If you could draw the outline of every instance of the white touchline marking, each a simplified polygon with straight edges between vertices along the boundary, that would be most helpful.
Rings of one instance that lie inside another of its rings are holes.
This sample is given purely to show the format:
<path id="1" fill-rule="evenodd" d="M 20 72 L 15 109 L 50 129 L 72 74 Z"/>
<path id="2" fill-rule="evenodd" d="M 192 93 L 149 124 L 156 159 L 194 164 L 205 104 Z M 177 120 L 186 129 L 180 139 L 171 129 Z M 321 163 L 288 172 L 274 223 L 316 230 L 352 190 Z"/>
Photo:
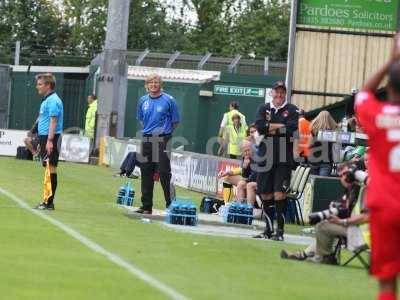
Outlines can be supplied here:
<path id="1" fill-rule="evenodd" d="M 115 264 L 125 269 L 130 273 L 167 295 L 172 299 L 183 300 L 189 299 L 186 297 L 165 284 L 161 282 L 144 272 L 134 265 L 128 262 L 121 257 L 107 250 L 95 242 L 86 237 L 67 225 L 48 215 L 39 210 L 36 210 L 31 207 L 23 200 L 15 195 L 0 187 L 0 193 L 1 193 L 15 202 L 20 206 L 61 229 L 69 235 L 80 242 L 93 251 L 102 255 Z"/>

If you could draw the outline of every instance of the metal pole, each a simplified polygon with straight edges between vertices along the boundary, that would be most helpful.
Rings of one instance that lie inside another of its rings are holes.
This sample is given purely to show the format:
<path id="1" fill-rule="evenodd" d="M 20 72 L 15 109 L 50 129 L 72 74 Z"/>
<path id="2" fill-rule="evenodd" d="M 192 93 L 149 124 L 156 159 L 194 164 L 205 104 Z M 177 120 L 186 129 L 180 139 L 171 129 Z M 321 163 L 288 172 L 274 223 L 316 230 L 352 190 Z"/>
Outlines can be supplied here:
<path id="1" fill-rule="evenodd" d="M 21 45 L 20 41 L 16 41 L 15 52 L 14 66 L 15 65 L 19 65 L 20 59 L 20 45 Z"/>
<path id="2" fill-rule="evenodd" d="M 236 73 L 237 69 L 237 66 L 242 56 L 240 55 L 236 55 L 234 59 L 233 59 L 228 67 L 228 72 L 231 73 Z"/>
<path id="3" fill-rule="evenodd" d="M 105 46 L 105 49 L 103 53 L 99 77 L 98 96 L 98 114 L 96 134 L 96 143 L 97 145 L 102 137 L 107 136 L 124 137 L 125 113 L 127 89 L 127 70 L 126 57 L 128 30 L 130 0 L 109 0 Z"/>
<path id="4" fill-rule="evenodd" d="M 286 83 L 288 94 L 287 93 L 288 102 L 291 102 L 293 85 L 294 63 L 295 48 L 296 34 L 297 16 L 298 4 L 298 0 L 292 0 L 291 6 L 290 27 L 289 35 L 288 56 L 288 62 L 286 76 Z"/>
<path id="5" fill-rule="evenodd" d="M 8 68 L 8 81 L 9 79 L 8 86 L 8 101 L 7 108 L 6 125 L 7 130 L 10 126 L 11 110 L 11 101 L 12 83 L 12 77 L 11 79 L 12 73 L 12 69 L 10 68 Z"/>
<path id="6" fill-rule="evenodd" d="M 264 75 L 268 75 L 269 73 L 269 57 L 265 57 L 264 60 Z"/>
<path id="7" fill-rule="evenodd" d="M 202 70 L 205 64 L 209 59 L 212 55 L 212 53 L 208 52 L 205 56 L 204 55 L 198 64 L 197 68 L 198 70 Z"/>
<path id="8" fill-rule="evenodd" d="M 141 64 L 145 58 L 150 52 L 150 51 L 147 47 L 138 57 L 136 60 L 135 64 L 136 66 L 140 66 Z"/>
<path id="9" fill-rule="evenodd" d="M 181 53 L 179 51 L 175 51 L 175 53 L 171 55 L 171 56 L 167 62 L 166 64 L 166 68 L 170 68 L 175 61 L 179 56 Z"/>

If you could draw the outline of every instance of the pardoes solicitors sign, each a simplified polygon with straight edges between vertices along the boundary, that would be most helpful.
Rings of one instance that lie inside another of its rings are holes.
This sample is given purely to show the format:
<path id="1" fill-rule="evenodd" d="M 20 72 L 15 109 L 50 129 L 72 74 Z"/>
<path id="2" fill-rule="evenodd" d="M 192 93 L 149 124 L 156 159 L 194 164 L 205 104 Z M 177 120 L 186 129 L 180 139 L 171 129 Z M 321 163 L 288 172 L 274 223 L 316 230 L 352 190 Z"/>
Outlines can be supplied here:
<path id="1" fill-rule="evenodd" d="M 396 31 L 397 27 L 397 20 L 399 4 L 399 0 L 314 0 L 299 0 L 298 13 L 298 19 L 297 23 L 301 25 L 306 25 L 336 27 L 385 31 Z"/>

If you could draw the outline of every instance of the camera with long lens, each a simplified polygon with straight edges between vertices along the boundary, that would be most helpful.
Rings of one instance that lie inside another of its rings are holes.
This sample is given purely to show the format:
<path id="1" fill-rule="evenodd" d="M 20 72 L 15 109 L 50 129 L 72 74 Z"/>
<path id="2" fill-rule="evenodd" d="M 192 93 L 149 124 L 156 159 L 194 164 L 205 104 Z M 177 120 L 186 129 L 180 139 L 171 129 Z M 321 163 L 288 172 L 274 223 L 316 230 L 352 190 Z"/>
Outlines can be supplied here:
<path id="1" fill-rule="evenodd" d="M 346 207 L 345 208 L 341 202 L 331 202 L 330 207 L 327 209 L 322 211 L 311 213 L 309 216 L 309 223 L 310 225 L 314 225 L 333 216 L 336 216 L 340 218 L 346 218 L 348 214 L 348 210 Z"/>
<path id="2" fill-rule="evenodd" d="M 342 219 L 348 217 L 349 213 L 349 209 L 345 206 L 343 202 L 334 202 L 336 201 L 330 203 L 330 205 L 328 209 L 322 211 L 311 213 L 309 216 L 309 221 L 310 225 L 314 225 L 333 216 L 336 216 Z M 351 189 L 362 184 L 366 184 L 368 180 L 368 173 L 363 170 L 365 168 L 360 161 L 359 162 L 353 163 L 347 165 L 347 169 L 341 175 L 345 180 L 348 183 L 352 185 Z"/>
<path id="3" fill-rule="evenodd" d="M 360 184 L 364 184 L 367 182 L 368 178 L 368 173 L 364 171 L 362 165 L 359 165 L 363 162 L 358 162 L 360 163 L 355 163 L 350 165 L 347 170 L 348 171 L 344 172 L 343 176 L 345 176 L 345 181 L 352 184 L 356 182 Z"/>

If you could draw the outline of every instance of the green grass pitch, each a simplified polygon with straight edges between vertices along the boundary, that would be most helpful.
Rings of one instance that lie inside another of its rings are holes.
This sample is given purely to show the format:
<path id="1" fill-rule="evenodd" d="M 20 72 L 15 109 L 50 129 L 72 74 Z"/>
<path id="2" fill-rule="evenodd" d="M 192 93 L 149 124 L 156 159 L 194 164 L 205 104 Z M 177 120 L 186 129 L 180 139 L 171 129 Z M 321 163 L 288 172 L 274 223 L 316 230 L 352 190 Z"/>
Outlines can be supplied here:
<path id="1" fill-rule="evenodd" d="M 155 222 L 146 225 L 139 220 L 126 217 L 124 210 L 115 206 L 115 196 L 119 187 L 126 181 L 111 176 L 115 170 L 102 167 L 65 163 L 59 163 L 59 185 L 56 198 L 56 211 L 45 213 L 74 229 L 142 270 L 190 299 L 278 299 L 315 300 L 375 299 L 377 288 L 375 281 L 356 263 L 348 267 L 325 266 L 308 263 L 280 260 L 279 253 L 282 248 L 297 249 L 295 245 L 266 241 L 195 235 L 173 231 Z M 19 206 L 11 199 L 0 193 L 0 299 L 46 300 L 69 299 L 75 300 L 104 299 L 170 299 L 166 295 L 82 244 L 51 224 Z M 14 194 L 32 206 L 40 201 L 42 190 L 43 170 L 37 162 L 21 161 L 11 158 L 0 157 L 0 187 Z M 162 192 L 158 182 L 155 189 L 155 207 L 163 208 Z M 178 195 L 192 198 L 198 203 L 202 196 L 196 193 L 178 189 Z M 135 179 L 136 205 L 140 195 L 140 183 Z"/>

